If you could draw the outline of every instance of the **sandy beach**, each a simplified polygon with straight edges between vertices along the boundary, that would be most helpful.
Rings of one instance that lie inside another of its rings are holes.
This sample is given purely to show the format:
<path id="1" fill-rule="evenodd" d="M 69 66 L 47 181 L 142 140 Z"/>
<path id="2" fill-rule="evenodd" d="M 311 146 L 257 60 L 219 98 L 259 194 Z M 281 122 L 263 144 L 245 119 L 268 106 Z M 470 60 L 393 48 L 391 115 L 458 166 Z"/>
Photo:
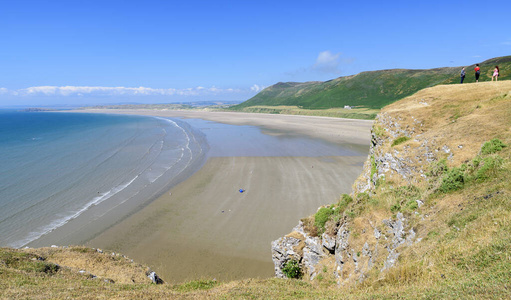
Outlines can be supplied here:
<path id="1" fill-rule="evenodd" d="M 283 115 L 235 112 L 215 112 L 183 110 L 160 110 L 138 109 L 88 109 L 77 111 L 78 112 L 123 114 L 144 115 L 166 117 L 174 117 L 187 119 L 192 118 L 207 120 L 222 123 L 236 125 L 246 125 L 259 126 L 268 134 L 298 134 L 326 140 L 335 143 L 358 145 L 368 148 L 370 136 L 370 131 L 373 121 L 369 120 L 361 120 L 314 116 Z"/>
<path id="2" fill-rule="evenodd" d="M 273 264 L 271 260 L 271 241 L 290 232 L 300 219 L 314 213 L 319 206 L 336 202 L 341 194 L 351 192 L 351 185 L 362 169 L 369 147 L 371 121 L 337 119 L 333 118 L 217 112 L 132 110 L 86 110 L 95 113 L 117 113 L 199 119 L 234 125 L 248 125 L 261 127 L 263 133 L 275 136 L 304 136 L 333 143 L 350 151 L 351 155 L 337 156 L 226 156 L 218 155 L 209 157 L 204 166 L 185 181 L 180 183 L 140 210 L 132 214 L 89 241 L 87 245 L 125 254 L 139 262 L 149 265 L 166 281 L 175 282 L 204 278 L 224 280 L 273 276 Z M 215 153 L 221 153 L 222 149 L 213 149 Z"/>

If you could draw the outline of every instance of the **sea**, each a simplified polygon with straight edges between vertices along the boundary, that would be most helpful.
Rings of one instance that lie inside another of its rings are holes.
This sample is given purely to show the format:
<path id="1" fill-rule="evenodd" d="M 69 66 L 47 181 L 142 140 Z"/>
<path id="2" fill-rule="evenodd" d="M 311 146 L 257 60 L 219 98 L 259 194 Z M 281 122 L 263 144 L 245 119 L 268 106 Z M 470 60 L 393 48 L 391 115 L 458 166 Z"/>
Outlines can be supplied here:
<path id="1" fill-rule="evenodd" d="M 136 202 L 140 205 L 168 189 L 169 182 L 202 163 L 208 147 L 203 134 L 182 121 L 153 117 L 79 113 L 45 112 L 23 112 L 8 110 L 0 110 L 0 246 L 20 248 L 77 218 L 92 208 L 108 203 L 102 210 L 113 209 L 126 201 Z"/>

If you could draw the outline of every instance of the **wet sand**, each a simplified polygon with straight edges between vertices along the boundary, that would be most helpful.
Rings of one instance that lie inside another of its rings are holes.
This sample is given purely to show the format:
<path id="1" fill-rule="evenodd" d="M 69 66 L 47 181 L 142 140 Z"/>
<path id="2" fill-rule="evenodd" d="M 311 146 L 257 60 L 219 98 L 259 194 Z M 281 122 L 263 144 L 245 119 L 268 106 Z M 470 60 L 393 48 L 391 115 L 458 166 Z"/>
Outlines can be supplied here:
<path id="1" fill-rule="evenodd" d="M 368 147 L 370 139 L 370 131 L 373 121 L 369 120 L 360 120 L 326 117 L 271 114 L 248 113 L 236 112 L 217 112 L 182 110 L 160 110 L 138 109 L 87 109 L 78 112 L 124 114 L 144 115 L 165 117 L 192 118 L 207 120 L 222 123 L 236 125 L 246 125 L 259 126 L 268 134 L 280 134 L 279 133 L 306 135 L 311 137 L 323 139 L 332 142 L 337 143 L 362 145 Z"/>
<path id="2" fill-rule="evenodd" d="M 125 113 L 177 117 L 198 118 L 231 124 L 264 126 L 264 132 L 274 135 L 304 135 L 330 141 L 353 150 L 356 154 L 348 156 L 248 156 L 210 157 L 200 170 L 142 209 L 126 218 L 89 241 L 88 245 L 126 254 L 137 261 L 148 265 L 167 282 L 178 282 L 202 278 L 224 280 L 273 276 L 273 264 L 271 260 L 271 241 L 290 232 L 300 219 L 314 213 L 320 205 L 337 202 L 341 193 L 351 193 L 351 185 L 361 172 L 363 163 L 367 157 L 371 122 L 365 121 L 315 117 L 228 113 L 182 112 L 179 117 L 175 111 L 116 111 L 116 113 Z M 113 109 L 101 112 L 114 113 Z M 240 194 L 239 189 L 246 190 Z"/>

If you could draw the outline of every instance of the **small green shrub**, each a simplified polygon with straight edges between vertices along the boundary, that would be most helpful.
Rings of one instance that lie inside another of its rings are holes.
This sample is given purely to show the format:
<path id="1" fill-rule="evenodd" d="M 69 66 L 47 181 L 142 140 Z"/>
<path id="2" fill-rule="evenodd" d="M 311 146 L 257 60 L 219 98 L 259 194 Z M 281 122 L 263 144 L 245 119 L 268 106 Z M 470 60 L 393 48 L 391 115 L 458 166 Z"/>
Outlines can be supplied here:
<path id="1" fill-rule="evenodd" d="M 364 193 L 360 193 L 356 195 L 356 197 L 357 201 L 361 203 L 365 203 L 369 201 L 370 199 L 370 197 L 368 193 L 362 192 Z"/>
<path id="2" fill-rule="evenodd" d="M 39 261 L 39 257 L 34 255 L 25 253 L 15 252 L 2 251 L 0 254 L 0 265 L 2 264 L 7 267 L 16 269 L 27 272 L 44 273 L 51 275 L 57 273 L 60 268 L 58 265 L 40 260 Z"/>
<path id="3" fill-rule="evenodd" d="M 415 210 L 419 208 L 416 200 L 409 200 L 406 204 L 406 208 L 410 210 Z"/>
<path id="4" fill-rule="evenodd" d="M 41 261 L 34 261 L 36 262 L 23 264 L 20 268 L 22 270 L 32 272 L 37 272 L 49 274 L 53 274 L 57 273 L 60 268 L 58 265 Z"/>
<path id="5" fill-rule="evenodd" d="M 372 129 L 374 134 L 378 137 L 384 137 L 385 135 L 385 130 L 382 126 L 378 125 L 374 125 Z"/>
<path id="6" fill-rule="evenodd" d="M 410 140 L 410 137 L 404 136 L 402 136 L 396 139 L 392 142 L 391 147 L 393 147 L 401 144 L 406 142 L 406 141 Z"/>
<path id="7" fill-rule="evenodd" d="M 330 217 L 334 212 L 335 211 L 330 208 L 324 207 L 321 207 L 317 212 L 314 217 L 315 221 L 315 225 L 319 230 L 320 232 L 324 231 L 324 227 L 326 222 L 328 221 Z"/>
<path id="8" fill-rule="evenodd" d="M 485 157 L 479 165 L 481 166 L 479 167 L 475 173 L 474 180 L 479 181 L 483 181 L 487 179 L 488 179 L 494 175 L 496 175 L 496 173 L 503 163 L 503 159 L 501 157 L 497 156 L 492 156 L 488 157 Z"/>
<path id="9" fill-rule="evenodd" d="M 481 157 L 478 156 L 473 159 L 470 167 L 473 169 L 478 168 L 482 160 Z"/>
<path id="10" fill-rule="evenodd" d="M 395 213 L 400 211 L 401 209 L 401 205 L 399 203 L 395 203 L 395 204 L 391 206 L 390 211 L 391 209 L 391 212 Z"/>
<path id="11" fill-rule="evenodd" d="M 481 149 L 481 152 L 483 155 L 492 154 L 502 150 L 505 146 L 506 148 L 508 146 L 505 144 L 500 140 L 496 138 L 484 143 Z"/>
<path id="12" fill-rule="evenodd" d="M 401 186 L 394 190 L 396 191 L 394 192 L 397 197 L 404 198 L 416 198 L 420 197 L 420 193 L 421 193 L 420 189 L 413 185 L 410 185 L 406 186 Z"/>
<path id="13" fill-rule="evenodd" d="M 346 205 L 352 202 L 353 200 L 353 198 L 348 194 L 342 194 L 341 199 L 342 202 L 346 203 Z"/>
<path id="14" fill-rule="evenodd" d="M 349 218 L 355 218 L 356 215 L 355 212 L 351 211 L 347 211 L 346 214 Z"/>
<path id="15" fill-rule="evenodd" d="M 433 163 L 432 163 L 429 171 L 427 175 L 430 176 L 440 176 L 448 170 L 446 159 L 443 159 L 437 162 Z"/>
<path id="16" fill-rule="evenodd" d="M 302 273 L 298 261 L 294 260 L 289 260 L 284 264 L 284 268 L 283 266 L 282 271 L 287 278 L 293 278 L 297 279 L 302 277 Z"/>
<path id="17" fill-rule="evenodd" d="M 340 212 L 343 212 L 352 201 L 353 203 L 353 199 L 350 195 L 346 194 L 342 194 L 338 204 L 338 208 Z"/>
<path id="18" fill-rule="evenodd" d="M 375 174 L 377 173 L 377 169 L 376 162 L 374 156 L 375 155 L 371 155 L 370 157 L 371 167 L 371 171 L 370 178 L 372 179 L 374 175 Z"/>
<path id="19" fill-rule="evenodd" d="M 455 167 L 447 171 L 444 176 L 443 176 L 441 185 L 439 189 L 440 191 L 445 193 L 458 190 L 462 188 L 464 188 L 463 187 L 465 183 L 465 177 L 463 171 L 459 168 Z"/>

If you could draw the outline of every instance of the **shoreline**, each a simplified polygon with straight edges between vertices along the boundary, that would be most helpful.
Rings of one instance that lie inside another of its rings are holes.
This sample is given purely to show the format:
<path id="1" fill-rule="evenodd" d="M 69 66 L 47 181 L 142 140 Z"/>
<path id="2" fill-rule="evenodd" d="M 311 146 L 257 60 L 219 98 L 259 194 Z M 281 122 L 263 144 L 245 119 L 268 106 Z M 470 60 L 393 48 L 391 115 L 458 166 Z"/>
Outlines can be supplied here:
<path id="1" fill-rule="evenodd" d="M 270 134 L 279 134 L 278 131 L 285 132 L 289 134 L 305 135 L 313 138 L 317 138 L 335 143 L 368 146 L 370 130 L 374 120 L 345 119 L 340 118 L 317 116 L 309 116 L 276 114 L 233 112 L 216 112 L 184 110 L 161 110 L 139 109 L 85 109 L 81 110 L 73 110 L 69 112 L 96 113 L 138 115 L 162 117 L 169 117 L 187 119 L 199 119 L 233 125 L 247 125 L 259 127 L 263 129 L 263 133 Z"/>
<path id="2" fill-rule="evenodd" d="M 178 160 L 173 168 L 162 174 L 148 185 L 142 187 L 141 189 L 131 188 L 131 184 L 134 180 L 126 185 L 121 189 L 110 196 L 104 201 L 98 203 L 88 204 L 87 208 L 73 216 L 64 223 L 46 232 L 22 246 L 35 247 L 43 247 L 53 245 L 82 245 L 121 221 L 130 215 L 146 206 L 176 185 L 190 177 L 202 167 L 206 161 L 206 157 L 203 151 L 207 150 L 207 144 L 203 135 L 196 130 L 191 128 L 187 123 L 178 125 L 182 130 L 184 124 L 187 128 L 188 135 L 193 138 L 187 146 L 191 155 L 182 161 Z M 139 173 L 135 178 L 140 177 Z M 114 190 L 119 187 L 113 187 Z M 139 187 L 142 185 L 135 185 Z"/>
<path id="3" fill-rule="evenodd" d="M 358 154 L 347 156 L 215 156 L 209 155 L 204 165 L 185 180 L 179 183 L 140 209 L 133 212 L 112 226 L 88 241 L 85 245 L 123 253 L 140 262 L 151 266 L 164 280 L 175 283 L 202 278 L 227 280 L 273 276 L 273 264 L 271 260 L 271 241 L 289 232 L 302 218 L 314 213 L 319 206 L 336 202 L 341 194 L 351 192 L 351 185 L 360 173 L 367 156 L 372 121 L 319 117 L 183 111 L 88 110 L 79 112 L 94 113 L 116 113 L 207 120 L 224 124 L 257 126 L 264 134 L 283 139 L 307 137 L 332 143 Z M 305 147 L 315 148 L 314 141 Z M 216 153 L 229 153 L 224 148 Z M 238 193 L 240 188 L 245 189 L 245 193 Z"/>

